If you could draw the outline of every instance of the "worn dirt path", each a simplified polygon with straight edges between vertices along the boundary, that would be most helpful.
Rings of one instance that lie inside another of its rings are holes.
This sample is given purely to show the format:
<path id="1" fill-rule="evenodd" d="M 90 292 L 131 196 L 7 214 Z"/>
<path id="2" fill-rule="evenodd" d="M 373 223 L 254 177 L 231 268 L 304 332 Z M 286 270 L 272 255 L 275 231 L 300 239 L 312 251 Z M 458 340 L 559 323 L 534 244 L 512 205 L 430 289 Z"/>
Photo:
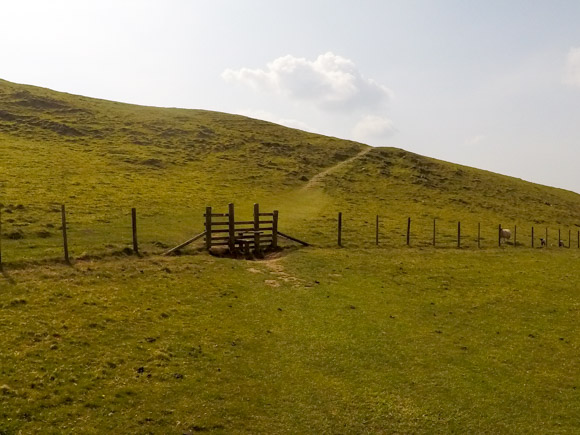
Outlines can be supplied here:
<path id="1" fill-rule="evenodd" d="M 271 287 L 278 287 L 283 283 L 288 283 L 296 287 L 302 286 L 305 281 L 286 272 L 281 262 L 283 256 L 279 253 L 270 256 L 264 260 L 260 260 L 255 262 L 257 266 L 260 265 L 264 268 L 257 268 L 253 267 L 246 269 L 252 273 L 266 273 L 266 278 L 271 278 L 264 280 L 265 284 Z"/>
<path id="2" fill-rule="evenodd" d="M 363 156 L 372 150 L 372 146 L 363 150 L 356 155 L 333 166 L 328 168 L 312 177 L 305 186 L 303 186 L 302 190 L 312 189 L 321 185 L 323 179 L 328 175 L 334 172 L 344 166 L 349 164 Z"/>

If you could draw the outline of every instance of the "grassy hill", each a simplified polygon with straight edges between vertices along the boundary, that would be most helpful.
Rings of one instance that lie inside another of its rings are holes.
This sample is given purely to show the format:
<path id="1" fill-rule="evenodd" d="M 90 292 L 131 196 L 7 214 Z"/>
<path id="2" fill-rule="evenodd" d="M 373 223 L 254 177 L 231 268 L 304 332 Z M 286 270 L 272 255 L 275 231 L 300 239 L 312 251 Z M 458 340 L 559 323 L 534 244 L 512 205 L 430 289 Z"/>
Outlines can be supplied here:
<path id="1" fill-rule="evenodd" d="M 0 435 L 22 433 L 424 433 L 576 433 L 580 425 L 580 358 L 579 249 L 557 249 L 557 228 L 574 236 L 580 224 L 580 195 L 391 148 L 374 148 L 238 116 L 200 110 L 164 109 L 109 102 L 0 81 L 0 193 L 4 269 L 0 279 Z M 232 260 L 203 254 L 163 257 L 156 254 L 202 230 L 204 206 L 224 209 L 235 201 L 239 215 L 250 215 L 252 203 L 280 211 L 280 229 L 313 243 L 315 247 L 287 251 L 265 261 Z M 60 203 L 67 205 L 73 266 L 45 260 L 61 257 Z M 138 208 L 140 241 L 146 256 L 114 256 L 130 243 L 130 207 Z M 497 248 L 497 224 L 518 229 L 519 247 Z M 539 238 L 550 227 L 550 249 L 529 249 L 531 225 Z M 344 249 L 336 248 L 336 212 L 344 212 Z M 405 247 L 406 218 L 412 217 L 412 248 Z M 438 249 L 429 248 L 434 217 L 438 226 Z M 375 215 L 380 215 L 381 245 L 374 246 Z M 474 249 L 478 222 L 482 225 L 483 249 Z M 455 249 L 457 221 L 462 223 L 462 249 Z"/>
<path id="2" fill-rule="evenodd" d="M 460 219 L 465 229 L 466 243 L 473 245 L 473 235 L 478 222 L 483 225 L 483 238 L 493 242 L 498 223 L 508 228 L 519 225 L 522 241 L 528 241 L 532 224 L 543 233 L 544 227 L 575 230 L 580 224 L 580 194 L 530 183 L 518 179 L 432 159 L 394 148 L 376 148 L 344 165 L 339 164 L 369 148 L 362 144 L 304 132 L 249 118 L 200 110 L 168 109 L 130 105 L 77 96 L 0 81 L 0 196 L 6 218 L 4 232 L 19 239 L 12 243 L 25 247 L 26 259 L 44 250 L 49 254 L 57 233 L 59 203 L 66 203 L 70 213 L 71 232 L 80 231 L 75 253 L 104 249 L 95 242 L 105 234 L 109 237 L 107 244 L 117 249 L 125 243 L 128 214 L 131 207 L 139 208 L 144 243 L 170 245 L 201 229 L 204 206 L 225 208 L 228 202 L 235 202 L 242 214 L 254 202 L 280 210 L 283 227 L 319 245 L 333 244 L 336 213 L 342 211 L 345 217 L 345 241 L 359 246 L 374 239 L 374 215 L 380 214 L 384 242 L 399 246 L 404 237 L 407 216 L 414 218 L 414 239 L 420 244 L 429 244 L 432 218 L 439 218 L 442 242 L 452 245 L 456 223 Z M 309 182 L 315 175 L 340 165 L 315 183 Z"/>

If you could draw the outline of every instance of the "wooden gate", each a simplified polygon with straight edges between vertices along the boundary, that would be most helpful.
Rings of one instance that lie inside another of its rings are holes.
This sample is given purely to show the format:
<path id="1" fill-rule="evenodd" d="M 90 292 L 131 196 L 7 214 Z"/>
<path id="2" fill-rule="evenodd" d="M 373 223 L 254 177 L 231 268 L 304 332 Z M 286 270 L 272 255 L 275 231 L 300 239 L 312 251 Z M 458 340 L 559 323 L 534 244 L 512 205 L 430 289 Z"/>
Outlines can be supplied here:
<path id="1" fill-rule="evenodd" d="M 276 210 L 270 213 L 261 213 L 259 209 L 259 204 L 254 204 L 253 220 L 249 221 L 236 221 L 235 216 L 234 203 L 228 204 L 228 213 L 213 213 L 212 207 L 206 207 L 205 218 L 205 239 L 206 249 L 219 246 L 228 246 L 231 253 L 237 250 L 242 250 L 246 253 L 250 253 L 250 249 L 259 252 L 265 249 L 276 249 L 278 246 L 278 211 Z"/>

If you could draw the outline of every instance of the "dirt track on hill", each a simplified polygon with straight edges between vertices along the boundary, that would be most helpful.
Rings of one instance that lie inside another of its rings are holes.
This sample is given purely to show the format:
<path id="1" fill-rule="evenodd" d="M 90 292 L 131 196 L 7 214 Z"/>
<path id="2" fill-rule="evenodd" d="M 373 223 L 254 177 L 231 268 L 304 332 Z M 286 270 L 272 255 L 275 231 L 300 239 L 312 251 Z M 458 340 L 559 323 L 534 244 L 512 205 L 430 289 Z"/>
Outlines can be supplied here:
<path id="1" fill-rule="evenodd" d="M 370 152 L 374 148 L 370 147 L 363 150 L 356 155 L 333 166 L 328 168 L 312 177 L 305 186 L 303 186 L 302 190 L 306 190 L 311 189 L 317 187 L 321 185 L 323 179 L 328 175 L 334 172 L 344 166 L 349 164 Z"/>

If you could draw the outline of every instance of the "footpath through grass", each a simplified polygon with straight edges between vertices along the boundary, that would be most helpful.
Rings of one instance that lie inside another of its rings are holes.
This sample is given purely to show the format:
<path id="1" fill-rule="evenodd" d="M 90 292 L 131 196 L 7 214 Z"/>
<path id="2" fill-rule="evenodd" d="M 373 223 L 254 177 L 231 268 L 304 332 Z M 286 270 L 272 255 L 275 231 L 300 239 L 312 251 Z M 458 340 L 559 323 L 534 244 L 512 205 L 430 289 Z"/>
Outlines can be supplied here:
<path id="1" fill-rule="evenodd" d="M 321 249 L 307 248 L 269 262 L 216 259 L 204 254 L 171 258 L 131 258 L 78 262 L 72 267 L 53 265 L 8 271 L 0 279 L 0 433 L 186 433 L 206 430 L 221 433 L 409 433 L 577 433 L 580 427 L 579 266 L 580 254 L 573 250 L 492 250 L 480 251 L 400 249 Z"/>

